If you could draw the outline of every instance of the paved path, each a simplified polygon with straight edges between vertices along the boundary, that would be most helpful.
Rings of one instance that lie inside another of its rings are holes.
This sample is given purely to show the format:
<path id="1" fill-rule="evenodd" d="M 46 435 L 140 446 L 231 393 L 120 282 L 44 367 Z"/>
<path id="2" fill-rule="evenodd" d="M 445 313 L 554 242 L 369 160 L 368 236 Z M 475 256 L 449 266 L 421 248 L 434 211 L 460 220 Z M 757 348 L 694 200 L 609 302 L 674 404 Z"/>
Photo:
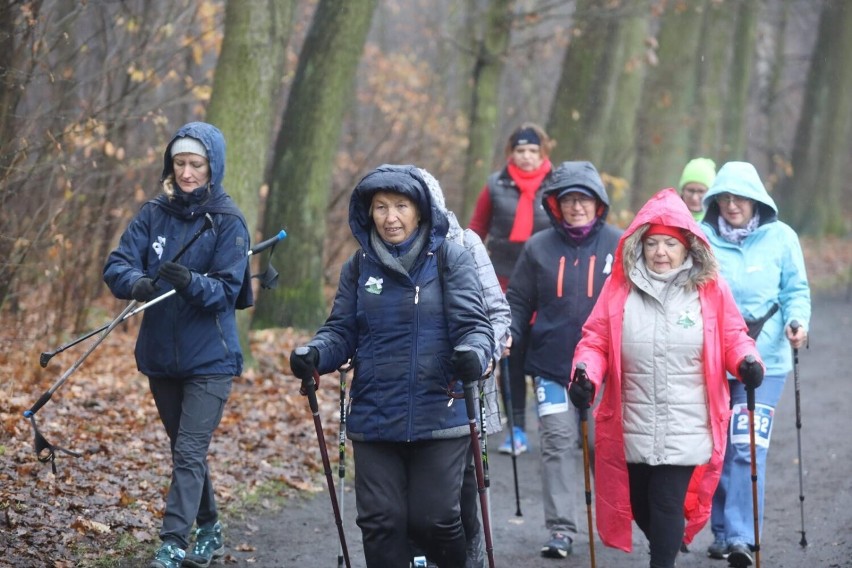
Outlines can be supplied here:
<path id="1" fill-rule="evenodd" d="M 852 402 L 852 305 L 840 295 L 815 298 L 810 348 L 800 353 L 800 381 L 804 483 L 805 530 L 809 546 L 804 549 L 799 546 L 801 526 L 795 416 L 795 390 L 792 375 L 788 381 L 779 408 L 769 459 L 768 483 L 761 564 L 765 568 L 852 568 L 852 436 L 849 431 Z M 543 519 L 537 432 L 530 431 L 531 451 L 517 458 L 522 516 L 517 518 L 511 458 L 496 454 L 496 447 L 502 442 L 503 434 L 490 437 L 491 457 L 491 502 L 495 563 L 497 567 L 528 568 L 582 567 L 590 565 L 585 509 L 581 509 L 580 523 L 584 530 L 575 544 L 575 553 L 566 560 L 541 559 L 538 549 L 546 536 Z M 339 543 L 327 493 L 319 493 L 313 498 L 293 503 L 274 515 L 229 522 L 229 566 L 290 567 L 336 567 Z M 601 568 L 644 568 L 648 566 L 647 546 L 638 530 L 634 530 L 634 553 L 628 554 L 604 547 L 599 540 L 595 540 L 596 565 Z M 344 526 L 353 567 L 365 567 L 360 540 L 360 532 L 354 522 L 354 495 L 349 478 L 344 503 Z M 678 567 L 726 568 L 727 563 L 706 558 L 705 549 L 713 539 L 707 527 L 694 540 L 691 553 L 679 555 Z M 234 550 L 240 542 L 253 550 Z M 583 493 L 583 478 L 578 478 L 578 492 Z"/>

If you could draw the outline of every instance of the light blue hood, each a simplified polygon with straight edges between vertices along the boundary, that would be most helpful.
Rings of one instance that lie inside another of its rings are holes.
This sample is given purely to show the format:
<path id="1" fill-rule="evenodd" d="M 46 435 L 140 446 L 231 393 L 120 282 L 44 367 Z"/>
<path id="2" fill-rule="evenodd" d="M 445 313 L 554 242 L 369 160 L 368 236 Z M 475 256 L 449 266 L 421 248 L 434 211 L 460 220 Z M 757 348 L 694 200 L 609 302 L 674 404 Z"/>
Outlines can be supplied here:
<path id="1" fill-rule="evenodd" d="M 706 212 L 704 222 L 718 228 L 718 220 L 720 213 L 719 207 L 715 199 L 719 194 L 728 193 L 754 200 L 760 216 L 760 225 L 777 220 L 778 214 L 778 209 L 774 201 L 765 188 L 757 171 L 752 164 L 745 162 L 734 161 L 726 163 L 720 168 L 712 185 L 705 196 L 703 202 Z"/>

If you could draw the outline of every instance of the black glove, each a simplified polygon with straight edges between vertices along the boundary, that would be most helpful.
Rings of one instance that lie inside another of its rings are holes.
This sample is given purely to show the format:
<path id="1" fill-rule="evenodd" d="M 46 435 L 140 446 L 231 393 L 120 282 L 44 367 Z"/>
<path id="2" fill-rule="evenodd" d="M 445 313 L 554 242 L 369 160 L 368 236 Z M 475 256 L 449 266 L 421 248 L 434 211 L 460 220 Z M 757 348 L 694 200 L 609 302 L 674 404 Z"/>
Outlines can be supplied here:
<path id="1" fill-rule="evenodd" d="M 482 371 L 479 359 L 475 352 L 471 351 L 462 351 L 454 350 L 451 360 L 455 377 L 464 383 L 468 383 L 476 381 L 480 379 L 482 375 Z"/>
<path id="2" fill-rule="evenodd" d="M 761 385 L 764 377 L 764 372 L 763 368 L 753 355 L 748 355 L 738 364 L 738 371 L 743 384 L 748 389 L 756 389 Z"/>
<path id="3" fill-rule="evenodd" d="M 146 302 L 152 299 L 156 295 L 157 291 L 152 279 L 147 277 L 140 277 L 133 285 L 131 291 L 131 297 L 135 300 L 141 302 Z"/>
<path id="4" fill-rule="evenodd" d="M 313 374 L 319 361 L 319 353 L 316 347 L 299 347 L 291 352 L 290 357 L 290 364 L 293 374 L 300 379 L 305 380 L 313 377 Z"/>
<path id="5" fill-rule="evenodd" d="M 593 383 L 588 378 L 585 373 L 585 366 L 578 362 L 574 380 L 570 384 L 568 390 L 568 394 L 571 401 L 574 406 L 579 409 L 586 409 L 590 408 L 595 394 L 595 388 Z M 580 365 L 583 365 L 582 370 L 580 369 Z"/>
<path id="6" fill-rule="evenodd" d="M 190 284 L 192 276 L 190 270 L 184 266 L 173 262 L 165 262 L 160 266 L 158 273 L 158 277 L 172 285 L 177 290 L 181 290 L 185 288 Z"/>

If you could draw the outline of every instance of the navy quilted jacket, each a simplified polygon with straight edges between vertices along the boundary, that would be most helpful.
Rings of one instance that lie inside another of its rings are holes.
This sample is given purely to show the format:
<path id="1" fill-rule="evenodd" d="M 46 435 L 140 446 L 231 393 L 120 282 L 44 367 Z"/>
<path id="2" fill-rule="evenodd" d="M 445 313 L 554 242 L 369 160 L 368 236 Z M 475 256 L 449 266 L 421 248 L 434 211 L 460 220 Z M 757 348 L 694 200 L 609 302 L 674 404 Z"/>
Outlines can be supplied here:
<path id="1" fill-rule="evenodd" d="M 462 397 L 462 383 L 454 379 L 451 358 L 453 349 L 472 350 L 478 355 L 483 372 L 492 351 L 493 331 L 487 318 L 473 258 L 463 246 L 444 240 L 449 226 L 446 216 L 434 206 L 425 182 L 414 166 L 384 165 L 369 174 L 354 188 L 350 203 L 350 228 L 363 249 L 343 266 L 338 289 L 330 316 L 309 344 L 319 350 L 319 373 L 331 373 L 351 357 L 355 362 L 347 426 L 348 435 L 354 440 L 398 442 L 461 437 L 469 434 L 464 402 L 453 397 Z M 421 215 L 421 230 L 429 230 L 429 240 L 408 274 L 397 272 L 382 264 L 371 245 L 369 235 L 372 222 L 369 211 L 372 195 L 381 189 L 404 193 L 417 204 Z M 444 272 L 443 280 L 438 277 L 439 254 Z"/>

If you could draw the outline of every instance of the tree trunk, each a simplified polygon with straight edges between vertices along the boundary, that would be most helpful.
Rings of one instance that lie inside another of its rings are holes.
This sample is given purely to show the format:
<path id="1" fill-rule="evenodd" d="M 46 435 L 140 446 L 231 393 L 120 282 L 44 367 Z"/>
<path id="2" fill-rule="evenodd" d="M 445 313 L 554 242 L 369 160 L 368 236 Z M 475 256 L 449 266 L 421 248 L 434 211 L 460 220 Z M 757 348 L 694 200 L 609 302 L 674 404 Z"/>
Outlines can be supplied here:
<path id="1" fill-rule="evenodd" d="M 484 182 L 492 169 L 492 159 L 496 135 L 499 131 L 499 92 L 500 82 L 505 62 L 505 52 L 509 44 L 514 4 L 514 0 L 492 0 L 488 6 L 482 38 L 477 42 L 475 63 L 473 67 L 470 109 L 469 144 L 466 152 L 463 185 L 463 203 L 459 216 L 460 222 L 466 223 L 472 213 L 473 207 Z"/>
<path id="2" fill-rule="evenodd" d="M 821 13 L 817 42 L 812 54 L 804 102 L 797 129 L 792 157 L 793 175 L 782 182 L 778 196 L 783 217 L 802 233 L 811 235 L 842 234 L 845 228 L 841 206 L 843 192 L 848 183 L 848 166 L 850 151 L 850 126 L 852 122 L 852 100 L 848 97 L 852 89 L 852 7 L 844 2 L 826 2 Z"/>
<path id="3" fill-rule="evenodd" d="M 621 15 L 616 33 L 611 39 L 616 55 L 612 71 L 616 74 L 612 88 L 615 92 L 603 131 L 598 134 L 606 141 L 601 154 L 596 163 L 606 185 L 611 205 L 610 221 L 617 223 L 629 206 L 629 179 L 632 175 L 635 158 L 636 116 L 639 106 L 643 81 L 646 72 L 645 45 L 650 23 L 650 2 L 646 0 L 637 0 L 629 3 L 630 9 Z"/>
<path id="4" fill-rule="evenodd" d="M 614 214 L 625 208 L 629 184 L 626 179 L 632 171 L 635 134 L 635 122 L 644 74 L 644 45 L 650 19 L 650 2 L 646 0 L 631 2 L 612 2 L 602 6 L 594 0 L 584 0 L 577 5 L 571 43 L 564 56 L 559 82 L 549 117 L 548 132 L 557 142 L 560 156 L 569 160 L 589 160 L 596 164 L 606 183 Z"/>
<path id="5" fill-rule="evenodd" d="M 280 262 L 287 269 L 282 271 L 279 287 L 258 297 L 253 327 L 288 326 L 314 328 L 325 319 L 327 310 L 323 288 L 323 257 L 327 207 L 330 193 L 331 169 L 345 109 L 350 102 L 354 77 L 377 0 L 320 0 L 302 50 L 275 149 L 270 188 L 264 219 L 265 232 L 272 232 L 285 225 L 290 236 L 281 251 Z"/>
<path id="6" fill-rule="evenodd" d="M 284 72 L 285 54 L 297 0 L 267 0 L 263 2 L 243 2 L 239 0 L 230 0 L 226 7 L 222 45 L 216 67 L 214 83 L 206 119 L 220 128 L 226 139 L 226 170 L 225 187 L 245 215 L 252 241 L 256 243 L 265 238 L 256 230 L 259 220 L 260 191 L 265 179 L 273 134 L 274 119 L 272 115 Z M 238 312 L 238 327 L 246 365 L 253 366 L 248 337 L 252 310 Z M 256 259 L 252 264 L 256 267 L 260 264 Z"/>
<path id="7" fill-rule="evenodd" d="M 697 84 L 693 134 L 689 140 L 687 160 L 698 157 L 712 158 L 720 166 L 723 160 L 721 153 L 725 116 L 729 90 L 728 79 L 730 75 L 731 59 L 731 47 L 734 42 L 734 32 L 736 21 L 736 13 L 729 0 L 725 2 L 710 2 L 703 23 L 697 54 L 698 61 L 695 78 Z M 677 183 L 680 171 L 674 171 L 672 178 L 672 185 Z"/>
<path id="8" fill-rule="evenodd" d="M 759 6 L 757 1 L 742 1 L 737 12 L 736 31 L 733 40 L 733 53 L 730 70 L 728 77 L 729 93 L 725 101 L 724 127 L 722 132 L 723 142 L 719 157 L 719 161 L 746 160 L 746 141 L 747 123 L 746 118 L 750 83 L 755 57 L 757 18 Z"/>
<path id="9" fill-rule="evenodd" d="M 547 129 L 549 135 L 557 142 L 560 155 L 570 160 L 587 160 L 598 162 L 602 155 L 606 137 L 604 133 L 616 91 L 614 87 L 620 72 L 617 47 L 613 46 L 612 41 L 618 42 L 621 13 L 625 8 L 617 2 L 599 6 L 598 0 L 578 0 L 571 35 L 571 41 L 564 55 L 560 77 L 550 111 Z"/>
<path id="10" fill-rule="evenodd" d="M 637 154 L 632 187 L 631 204 L 634 210 L 638 210 L 650 196 L 663 188 L 673 186 L 690 156 L 688 152 L 689 141 L 695 126 L 696 69 L 700 35 L 707 2 L 703 0 L 686 3 L 680 2 L 668 4 L 663 15 L 659 36 L 658 65 L 649 70 L 644 84 L 637 124 Z"/>

